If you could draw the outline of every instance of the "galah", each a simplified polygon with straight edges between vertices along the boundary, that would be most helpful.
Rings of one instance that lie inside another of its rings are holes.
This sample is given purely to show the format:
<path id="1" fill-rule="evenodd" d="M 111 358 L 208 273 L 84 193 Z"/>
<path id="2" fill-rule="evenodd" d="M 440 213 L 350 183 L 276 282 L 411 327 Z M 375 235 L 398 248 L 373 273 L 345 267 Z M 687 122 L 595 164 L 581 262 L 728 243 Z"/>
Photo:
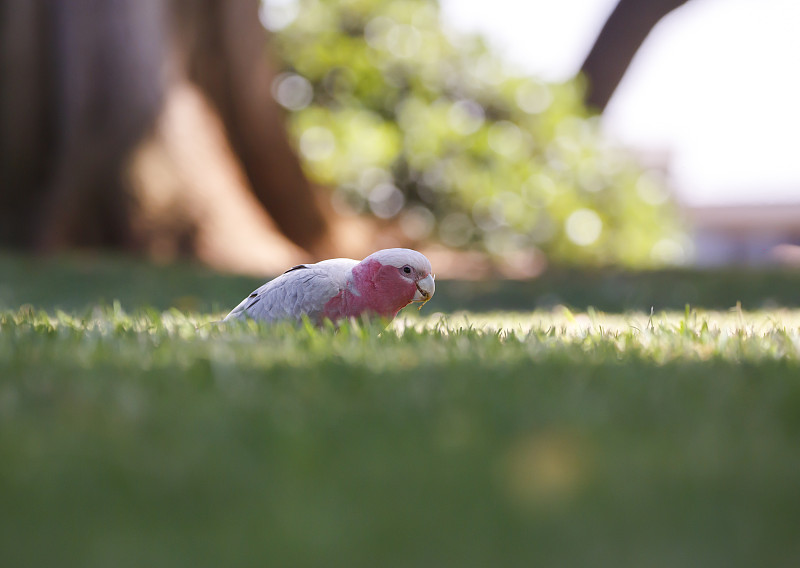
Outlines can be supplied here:
<path id="1" fill-rule="evenodd" d="M 326 318 L 334 322 L 342 319 L 376 316 L 391 320 L 404 307 L 413 302 L 427 302 L 434 295 L 435 287 L 430 261 L 422 254 L 410 249 L 394 248 L 377 251 L 360 261 L 342 258 L 326 260 L 313 264 L 297 265 L 255 290 L 225 317 L 224 321 L 249 318 L 266 321 L 289 320 L 300 321 L 305 316 L 314 323 L 321 324 Z"/>

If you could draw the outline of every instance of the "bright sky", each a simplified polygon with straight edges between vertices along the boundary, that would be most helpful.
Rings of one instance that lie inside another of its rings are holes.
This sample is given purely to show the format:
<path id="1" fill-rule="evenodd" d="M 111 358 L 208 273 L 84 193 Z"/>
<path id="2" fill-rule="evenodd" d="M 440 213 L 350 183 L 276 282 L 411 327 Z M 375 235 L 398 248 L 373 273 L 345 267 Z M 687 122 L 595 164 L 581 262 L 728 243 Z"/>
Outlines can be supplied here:
<path id="1" fill-rule="evenodd" d="M 800 201 L 800 0 L 691 0 L 662 21 L 642 46 L 604 115 L 606 132 L 625 143 L 648 150 L 669 151 L 673 183 L 683 201 L 694 204 L 713 204 Z M 616 0 L 440 0 L 445 24 L 457 30 L 481 33 L 502 53 L 523 70 L 547 79 L 560 80 L 574 75 Z"/>

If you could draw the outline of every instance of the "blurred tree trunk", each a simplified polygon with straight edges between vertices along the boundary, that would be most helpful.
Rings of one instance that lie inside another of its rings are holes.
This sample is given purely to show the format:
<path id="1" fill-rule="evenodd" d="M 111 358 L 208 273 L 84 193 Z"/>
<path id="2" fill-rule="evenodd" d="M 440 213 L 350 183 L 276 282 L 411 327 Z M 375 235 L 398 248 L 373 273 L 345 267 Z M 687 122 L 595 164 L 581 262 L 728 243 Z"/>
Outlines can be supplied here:
<path id="1" fill-rule="evenodd" d="M 230 170 L 241 169 L 224 179 L 243 184 L 253 196 L 246 207 L 264 208 L 282 233 L 306 251 L 319 251 L 327 233 L 327 222 L 288 142 L 280 109 L 269 94 L 273 71 L 266 55 L 267 38 L 258 18 L 259 0 L 71 0 L 67 2 L 40 0 L 6 0 L 0 4 L 0 245 L 49 251 L 72 246 L 148 250 L 149 242 L 161 238 L 153 232 L 172 230 L 167 226 L 142 223 L 138 218 L 147 207 L 137 201 L 147 194 L 134 192 L 130 174 L 135 155 L 160 129 L 169 100 L 183 100 L 171 94 L 188 84 L 208 103 L 204 108 L 217 117 L 202 124 L 220 124 L 223 141 L 215 147 L 231 151 Z M 193 239 L 204 219 L 175 215 L 184 226 L 180 229 L 183 251 L 192 254 L 197 246 Z M 191 202 L 209 194 L 194 192 L 189 175 L 181 177 L 181 200 L 191 210 Z M 168 148 L 161 148 L 160 159 L 171 156 Z"/>
<path id="2" fill-rule="evenodd" d="M 593 46 L 581 67 L 581 73 L 588 79 L 588 89 L 586 99 L 587 105 L 601 112 L 605 109 L 637 51 L 649 33 L 662 18 L 674 9 L 684 4 L 688 0 L 620 0 L 605 23 Z"/>

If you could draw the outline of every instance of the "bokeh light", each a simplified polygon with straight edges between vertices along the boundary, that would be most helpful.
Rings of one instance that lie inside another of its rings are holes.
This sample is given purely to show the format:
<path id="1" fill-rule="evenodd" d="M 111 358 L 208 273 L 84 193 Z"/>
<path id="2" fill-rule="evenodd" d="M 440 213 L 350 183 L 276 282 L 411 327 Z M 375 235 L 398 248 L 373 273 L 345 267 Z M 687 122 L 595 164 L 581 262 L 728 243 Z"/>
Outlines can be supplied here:
<path id="1" fill-rule="evenodd" d="M 398 214 L 402 210 L 405 200 L 403 193 L 397 187 L 390 183 L 382 183 L 373 188 L 369 195 L 369 200 L 370 208 L 376 216 L 386 219 L 391 218 Z"/>
<path id="2" fill-rule="evenodd" d="M 308 80 L 301 76 L 293 73 L 282 73 L 273 82 L 272 93 L 277 102 L 287 109 L 295 111 L 300 110 L 308 106 L 311 102 L 313 98 L 313 89 L 311 84 Z"/>
<path id="3" fill-rule="evenodd" d="M 318 126 L 307 129 L 300 138 L 300 150 L 304 158 L 313 161 L 319 161 L 324 160 L 332 156 L 336 149 L 336 141 L 331 131 L 323 127 Z"/>
<path id="4" fill-rule="evenodd" d="M 579 209 L 569 215 L 566 221 L 565 230 L 568 238 L 574 243 L 580 246 L 587 246 L 593 244 L 600 236 L 603 226 L 602 220 L 594 211 L 587 209 Z"/>
<path id="5" fill-rule="evenodd" d="M 651 266 L 682 262 L 682 230 L 664 178 L 639 166 L 635 158 L 602 136 L 599 125 L 582 104 L 582 85 L 572 82 L 553 84 L 517 74 L 479 38 L 442 29 L 437 4 L 431 0 L 360 0 L 352 3 L 329 0 L 299 0 L 282 6 L 299 6 L 298 15 L 273 35 L 273 45 L 285 68 L 272 87 L 276 98 L 289 112 L 289 121 L 307 173 L 315 183 L 332 187 L 336 209 L 369 214 L 396 224 L 404 236 L 420 243 L 437 241 L 449 247 L 481 250 L 495 257 L 527 250 L 556 262 Z"/>

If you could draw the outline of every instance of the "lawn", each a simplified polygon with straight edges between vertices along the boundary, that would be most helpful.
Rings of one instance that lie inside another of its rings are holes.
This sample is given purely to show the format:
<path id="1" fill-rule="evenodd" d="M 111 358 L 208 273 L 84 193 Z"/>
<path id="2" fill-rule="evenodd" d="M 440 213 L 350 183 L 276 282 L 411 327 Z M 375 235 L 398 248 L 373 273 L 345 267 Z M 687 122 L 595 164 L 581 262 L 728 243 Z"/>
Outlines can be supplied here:
<path id="1" fill-rule="evenodd" d="M 226 327 L 208 323 L 251 290 L 252 280 L 219 276 L 191 266 L 161 267 L 113 259 L 32 261 L 0 256 L 0 566 L 347 566 L 616 566 L 796 566 L 800 555 L 800 311 L 773 305 L 795 306 L 779 278 L 764 286 L 762 274 L 588 275 L 563 289 L 546 283 L 439 283 L 436 297 L 420 312 L 407 309 L 389 329 L 353 324 L 338 330 L 248 324 Z M 717 290 L 741 290 L 742 307 L 658 305 L 659 290 L 675 290 L 676 280 L 702 300 Z M 513 303 L 514 311 L 495 311 L 501 302 Z M 595 289 L 609 278 L 620 285 Z M 548 305 L 534 306 L 549 293 Z"/>

